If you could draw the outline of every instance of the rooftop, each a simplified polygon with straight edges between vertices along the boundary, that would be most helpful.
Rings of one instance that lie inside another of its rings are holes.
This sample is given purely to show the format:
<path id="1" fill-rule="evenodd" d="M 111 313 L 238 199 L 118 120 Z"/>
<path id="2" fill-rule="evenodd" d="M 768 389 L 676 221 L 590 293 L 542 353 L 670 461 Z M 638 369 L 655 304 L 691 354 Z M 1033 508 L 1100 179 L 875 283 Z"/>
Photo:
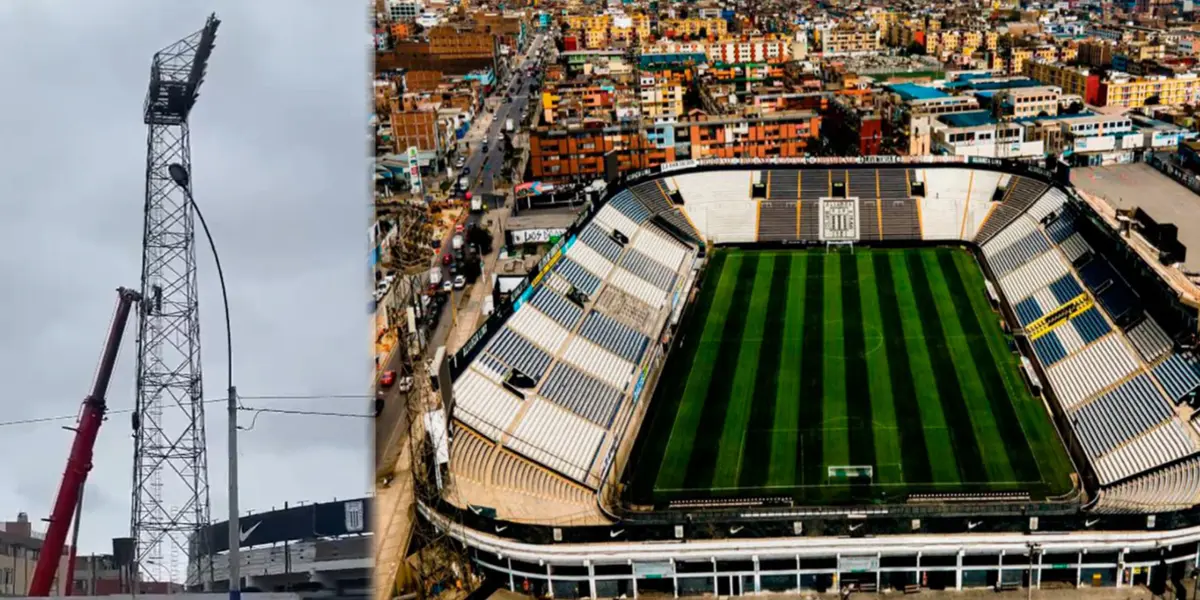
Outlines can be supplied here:
<path id="1" fill-rule="evenodd" d="M 985 110 L 978 111 L 970 111 L 948 114 L 940 116 L 939 120 L 953 127 L 974 127 L 994 124 L 997 122 L 990 112 Z"/>
<path id="2" fill-rule="evenodd" d="M 905 100 L 912 100 L 916 99 L 920 100 L 942 98 L 950 95 L 936 88 L 910 83 L 898 83 L 885 86 Z"/>

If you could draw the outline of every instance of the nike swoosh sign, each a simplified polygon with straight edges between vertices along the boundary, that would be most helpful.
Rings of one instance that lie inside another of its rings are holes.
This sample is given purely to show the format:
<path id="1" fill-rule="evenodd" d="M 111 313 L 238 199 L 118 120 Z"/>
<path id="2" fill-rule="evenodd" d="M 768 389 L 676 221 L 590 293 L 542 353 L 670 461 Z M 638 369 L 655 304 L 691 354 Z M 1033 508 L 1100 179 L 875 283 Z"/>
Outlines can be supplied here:
<path id="1" fill-rule="evenodd" d="M 239 531 L 239 541 L 244 543 L 249 536 L 261 525 L 261 521 L 256 523 L 248 529 Z"/>

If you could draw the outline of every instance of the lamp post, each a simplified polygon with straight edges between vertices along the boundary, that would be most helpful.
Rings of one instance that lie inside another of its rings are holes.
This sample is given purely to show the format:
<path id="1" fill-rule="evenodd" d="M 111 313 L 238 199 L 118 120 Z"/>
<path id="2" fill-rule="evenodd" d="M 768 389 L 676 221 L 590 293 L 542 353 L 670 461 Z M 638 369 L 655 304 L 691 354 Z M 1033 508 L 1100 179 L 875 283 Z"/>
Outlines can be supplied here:
<path id="1" fill-rule="evenodd" d="M 185 167 L 177 163 L 168 165 L 168 173 L 172 180 L 183 192 L 200 222 L 214 259 L 221 289 L 225 321 L 227 352 L 227 369 L 228 385 L 227 389 L 228 435 L 228 556 L 229 594 L 230 600 L 239 600 L 241 593 L 240 570 L 240 531 L 238 497 L 237 427 L 237 395 L 233 380 L 232 342 L 229 305 L 225 281 L 218 252 L 202 212 L 194 200 L 190 185 L 190 175 Z"/>

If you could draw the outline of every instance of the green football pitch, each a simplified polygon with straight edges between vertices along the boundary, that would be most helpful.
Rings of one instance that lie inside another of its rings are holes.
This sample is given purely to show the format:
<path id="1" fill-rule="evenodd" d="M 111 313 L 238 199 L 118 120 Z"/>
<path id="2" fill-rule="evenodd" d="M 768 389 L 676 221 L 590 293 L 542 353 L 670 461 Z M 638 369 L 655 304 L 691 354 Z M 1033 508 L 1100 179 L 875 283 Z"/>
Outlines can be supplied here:
<path id="1" fill-rule="evenodd" d="M 697 298 L 681 330 L 682 338 L 661 375 L 636 453 L 629 489 L 634 502 L 730 497 L 789 496 L 803 503 L 902 502 L 908 493 L 971 492 L 1028 492 L 1037 499 L 1071 491 L 1071 464 L 1042 402 L 1029 394 L 995 312 L 986 297 L 982 272 L 971 254 L 958 248 L 859 249 L 853 251 L 716 249 Z M 829 470 L 841 466 L 871 466 L 872 478 L 847 480 Z"/>

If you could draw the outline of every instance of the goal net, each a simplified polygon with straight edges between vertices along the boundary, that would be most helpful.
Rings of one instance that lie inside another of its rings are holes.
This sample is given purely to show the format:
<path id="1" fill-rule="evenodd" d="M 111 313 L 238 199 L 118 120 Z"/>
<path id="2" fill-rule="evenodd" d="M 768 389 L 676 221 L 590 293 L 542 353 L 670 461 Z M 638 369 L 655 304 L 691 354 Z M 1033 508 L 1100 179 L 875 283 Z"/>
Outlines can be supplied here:
<path id="1" fill-rule="evenodd" d="M 871 483 L 873 480 L 873 467 L 868 465 L 839 465 L 839 466 L 827 466 L 827 475 L 830 481 L 835 482 L 858 483 Z"/>

